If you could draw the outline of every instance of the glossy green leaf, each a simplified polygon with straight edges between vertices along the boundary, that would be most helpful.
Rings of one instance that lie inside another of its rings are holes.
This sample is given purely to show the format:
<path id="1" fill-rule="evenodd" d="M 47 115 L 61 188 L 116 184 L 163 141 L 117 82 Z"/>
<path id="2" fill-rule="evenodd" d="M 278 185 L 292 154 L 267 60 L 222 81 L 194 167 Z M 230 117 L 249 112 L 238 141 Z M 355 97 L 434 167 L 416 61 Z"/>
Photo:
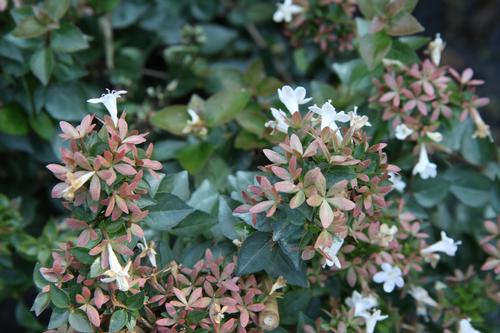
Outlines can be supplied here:
<path id="1" fill-rule="evenodd" d="M 94 329 L 87 316 L 82 310 L 78 309 L 77 309 L 69 313 L 69 323 L 73 329 L 81 333 L 90 333 L 94 332 Z"/>
<path id="2" fill-rule="evenodd" d="M 166 193 L 159 193 L 156 197 L 157 204 L 149 209 L 149 213 L 144 222 L 150 227 L 156 230 L 162 231 L 166 231 L 171 229 L 180 223 L 185 217 L 194 212 L 193 208 L 189 206 L 175 195 Z"/>
<path id="3" fill-rule="evenodd" d="M 109 328 L 109 332 L 112 333 L 118 332 L 126 325 L 128 318 L 127 312 L 125 310 L 121 309 L 114 312 L 113 313 L 110 320 Z"/>
<path id="4" fill-rule="evenodd" d="M 364 36 L 360 39 L 359 46 L 360 55 L 367 65 L 370 70 L 373 70 L 382 60 L 387 54 L 390 50 L 392 45 L 392 39 L 383 32 L 378 32 L 373 34 L 368 34 Z"/>
<path id="5" fill-rule="evenodd" d="M 89 47 L 88 41 L 79 28 L 74 25 L 67 23 L 63 23 L 60 28 L 52 32 L 51 37 L 51 46 L 53 50 L 60 52 L 67 52 L 69 53 L 79 51 L 85 49 Z"/>
<path id="6" fill-rule="evenodd" d="M 58 308 L 65 309 L 69 307 L 69 297 L 67 293 L 54 285 L 51 285 L 50 292 L 50 298 L 52 303 Z"/>
<path id="7" fill-rule="evenodd" d="M 238 258 L 238 263 L 237 274 L 242 275 L 254 273 L 264 269 L 271 263 L 272 249 L 272 241 L 270 233 L 260 232 L 254 232 L 244 241 L 239 251 Z"/>
<path id="8" fill-rule="evenodd" d="M 62 18 L 68 10 L 70 6 L 70 0 L 45 0 L 44 2 L 44 6 L 47 12 L 54 20 L 58 20 Z"/>
<path id="9" fill-rule="evenodd" d="M 168 106 L 153 114 L 151 118 L 151 124 L 155 126 L 165 130 L 173 134 L 178 135 L 184 135 L 183 131 L 186 127 L 189 120 L 189 116 L 187 112 L 187 106 L 183 105 L 171 105 L 173 106 Z"/>
<path id="10" fill-rule="evenodd" d="M 186 146 L 178 151 L 176 155 L 182 167 L 191 173 L 196 173 L 201 170 L 208 160 L 215 149 L 213 145 L 207 142 L 202 142 L 202 143 Z"/>
<path id="11" fill-rule="evenodd" d="M 480 207 L 486 205 L 490 198 L 491 182 L 487 177 L 476 171 L 462 168 L 455 167 L 448 170 L 447 171 L 444 176 L 451 184 L 450 191 L 464 204 L 471 207 Z"/>
<path id="12" fill-rule="evenodd" d="M 415 177 L 412 186 L 413 194 L 417 202 L 424 207 L 432 207 L 436 205 L 440 202 L 447 196 L 450 185 L 450 183 L 440 175 L 435 178 L 428 179 L 426 180 L 422 179 L 418 176 Z"/>
<path id="13" fill-rule="evenodd" d="M 244 89 L 231 91 L 222 91 L 210 97 L 205 104 L 205 115 L 207 126 L 212 127 L 220 126 L 232 120 L 237 114 L 243 110 L 249 101 L 251 96 L 250 92 Z"/>
<path id="14" fill-rule="evenodd" d="M 33 16 L 29 16 L 20 21 L 20 23 L 16 27 L 12 33 L 14 37 L 25 38 L 33 38 L 38 37 L 44 34 L 48 31 L 48 27 L 42 24 Z"/>
<path id="15" fill-rule="evenodd" d="M 406 12 L 407 13 L 402 13 L 396 16 L 389 21 L 388 33 L 393 36 L 398 36 L 411 35 L 419 32 L 424 31 L 424 28 L 418 21 L 414 16 Z"/>
<path id="16" fill-rule="evenodd" d="M 30 60 L 30 67 L 33 73 L 43 84 L 43 85 L 47 85 L 49 81 L 51 75 L 54 68 L 54 58 L 52 50 L 48 48 L 42 48 L 33 54 Z"/>

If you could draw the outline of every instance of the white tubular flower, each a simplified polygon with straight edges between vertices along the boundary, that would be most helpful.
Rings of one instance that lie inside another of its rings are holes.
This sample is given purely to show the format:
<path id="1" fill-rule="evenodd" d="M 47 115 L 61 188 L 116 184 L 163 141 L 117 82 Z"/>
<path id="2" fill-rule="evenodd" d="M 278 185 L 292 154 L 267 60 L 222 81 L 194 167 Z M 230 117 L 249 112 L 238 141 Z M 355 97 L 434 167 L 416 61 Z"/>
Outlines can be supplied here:
<path id="1" fill-rule="evenodd" d="M 389 176 L 388 180 L 393 184 L 393 188 L 397 190 L 398 192 L 403 193 L 406 186 L 406 183 L 402 180 L 402 176 L 397 174 L 393 172 L 389 172 L 388 174 Z"/>
<path id="2" fill-rule="evenodd" d="M 323 247 L 319 247 L 321 248 L 319 249 L 331 258 L 325 258 L 326 260 L 322 267 L 325 268 L 326 266 L 330 267 L 334 266 L 340 269 L 341 268 L 341 264 L 337 256 L 338 253 L 342 245 L 343 245 L 344 239 L 339 237 L 334 236 L 333 239 L 331 246 L 327 248 Z"/>
<path id="3" fill-rule="evenodd" d="M 373 312 L 373 313 L 362 316 L 365 320 L 366 326 L 366 333 L 373 333 L 375 329 L 375 327 L 378 321 L 380 321 L 384 320 L 388 318 L 388 315 L 382 315 L 380 310 L 378 309 Z"/>
<path id="4" fill-rule="evenodd" d="M 122 94 L 126 94 L 128 92 L 124 90 L 115 91 L 115 90 L 111 91 L 107 89 L 108 94 L 104 94 L 99 98 L 93 98 L 86 101 L 89 103 L 96 104 L 101 103 L 105 106 L 110 115 L 115 126 L 117 126 L 118 122 L 118 117 L 117 104 L 116 100 L 121 97 Z"/>
<path id="5" fill-rule="evenodd" d="M 443 138 L 443 135 L 441 133 L 437 132 L 427 132 L 426 134 L 428 138 L 429 138 L 435 142 L 441 142 Z"/>
<path id="6" fill-rule="evenodd" d="M 356 108 L 355 106 L 353 111 L 348 112 L 348 115 L 350 119 L 350 127 L 355 129 L 356 130 L 360 129 L 365 126 L 371 127 L 368 116 L 361 116 L 357 115 L 357 106 Z"/>
<path id="7" fill-rule="evenodd" d="M 191 124 L 191 125 L 195 125 L 199 123 L 200 122 L 200 118 L 197 113 L 193 110 L 192 109 L 188 109 L 187 111 L 191 119 L 191 120 L 187 122 Z"/>
<path id="8" fill-rule="evenodd" d="M 445 231 L 441 231 L 441 240 L 433 244 L 428 247 L 421 250 L 422 253 L 427 254 L 438 252 L 444 253 L 448 255 L 449 256 L 455 256 L 457 250 L 459 245 L 463 242 L 459 241 L 455 241 L 447 236 Z"/>
<path id="9" fill-rule="evenodd" d="M 287 107 L 288 111 L 292 114 L 299 111 L 299 105 L 305 104 L 309 102 L 313 98 L 306 98 L 306 89 L 300 86 L 294 89 L 287 85 L 277 90 L 280 101 Z"/>
<path id="10" fill-rule="evenodd" d="M 286 121 L 286 115 L 282 110 L 274 109 L 276 108 L 271 108 L 271 110 L 272 114 L 275 119 L 276 120 L 266 122 L 264 127 L 268 127 L 274 129 L 283 133 L 288 133 L 288 130 L 289 126 Z"/>
<path id="11" fill-rule="evenodd" d="M 417 314 L 426 317 L 427 315 L 427 310 L 426 306 L 435 307 L 438 305 L 436 301 L 432 299 L 426 290 L 419 286 L 418 287 L 412 286 L 409 292 L 412 297 L 416 300 L 417 304 Z"/>
<path id="12" fill-rule="evenodd" d="M 445 46 L 445 44 L 441 37 L 440 33 L 437 33 L 435 39 L 431 42 L 429 44 L 429 50 L 432 62 L 435 64 L 433 65 L 439 66 L 441 58 L 442 51 L 444 50 Z"/>
<path id="13" fill-rule="evenodd" d="M 284 21 L 288 23 L 292 21 L 292 16 L 299 13 L 303 12 L 303 8 L 301 6 L 293 4 L 293 0 L 284 0 L 283 4 L 282 2 L 277 4 L 277 9 L 274 14 L 273 16 L 273 20 L 278 23 Z"/>
<path id="14" fill-rule="evenodd" d="M 337 113 L 335 107 L 331 103 L 331 101 L 327 101 L 329 102 L 324 103 L 321 108 L 316 105 L 309 107 L 309 110 L 320 115 L 321 119 L 321 130 L 327 127 L 335 131 L 338 139 L 342 141 L 342 136 L 339 128 L 336 123 L 337 121 L 345 123 L 350 121 L 350 117 L 343 111 Z"/>
<path id="15" fill-rule="evenodd" d="M 355 290 L 350 298 L 349 296 L 345 301 L 345 302 L 350 308 L 354 308 L 354 316 L 369 316 L 369 312 L 367 312 L 377 305 L 378 303 L 374 296 L 370 295 L 368 296 L 364 296 Z"/>
<path id="16" fill-rule="evenodd" d="M 421 144 L 420 150 L 419 159 L 417 163 L 414 167 L 412 173 L 414 175 L 418 173 L 422 179 L 434 178 L 437 174 L 437 165 L 429 161 L 428 154 L 426 149 L 425 144 Z"/>
<path id="17" fill-rule="evenodd" d="M 403 124 L 399 124 L 395 129 L 395 137 L 400 140 L 404 140 L 413 133 L 413 129 L 410 128 L 405 125 L 407 124 L 401 123 Z"/>
<path id="18" fill-rule="evenodd" d="M 397 285 L 398 289 L 399 288 L 403 287 L 404 283 L 402 276 L 402 272 L 400 268 L 392 265 L 388 263 L 384 263 L 381 265 L 382 271 L 376 273 L 373 277 L 373 281 L 377 283 L 383 283 L 383 288 L 386 293 L 391 293 Z"/>
<path id="19" fill-rule="evenodd" d="M 107 245 L 108 257 L 110 269 L 105 272 L 104 271 L 104 275 L 109 276 L 106 278 L 102 278 L 101 281 L 107 283 L 116 282 L 117 286 L 120 291 L 126 291 L 130 289 L 129 282 L 130 277 L 128 272 L 131 266 L 131 261 L 128 262 L 125 267 L 122 267 L 119 262 L 109 242 Z"/>
<path id="20" fill-rule="evenodd" d="M 137 243 L 137 245 L 141 250 L 141 254 L 147 256 L 152 266 L 156 268 L 157 266 L 156 259 L 156 255 L 157 253 L 153 247 L 148 245 L 148 243 L 143 235 L 143 243 Z"/>
<path id="21" fill-rule="evenodd" d="M 461 319 L 459 322 L 459 329 L 458 333 L 481 333 L 481 332 L 477 330 L 472 326 L 470 322 L 472 320 L 469 318 L 467 319 Z"/>

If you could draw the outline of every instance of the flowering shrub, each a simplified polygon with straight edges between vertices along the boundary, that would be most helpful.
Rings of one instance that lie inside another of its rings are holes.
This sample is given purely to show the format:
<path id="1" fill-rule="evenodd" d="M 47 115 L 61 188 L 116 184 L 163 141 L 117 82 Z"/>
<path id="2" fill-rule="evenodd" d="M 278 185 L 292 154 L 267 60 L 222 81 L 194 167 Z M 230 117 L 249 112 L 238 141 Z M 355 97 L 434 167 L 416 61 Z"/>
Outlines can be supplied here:
<path id="1" fill-rule="evenodd" d="M 486 98 L 484 66 L 462 70 L 451 28 L 433 39 L 414 34 L 425 30 L 417 19 L 422 13 L 415 0 L 222 0 L 98 0 L 0 1 L 0 84 L 5 94 L 0 104 L 0 192 L 7 196 L 0 198 L 0 299 L 14 298 L 16 321 L 28 331 L 71 332 L 424 332 L 493 332 L 498 325 L 499 263 L 500 166 L 494 143 L 494 112 L 482 117 L 497 104 L 493 96 Z M 105 84 L 116 88 L 92 99 L 97 86 Z M 7 302 L 2 315 L 10 317 L 14 308 Z M 33 301 L 31 313 L 24 303 Z"/>

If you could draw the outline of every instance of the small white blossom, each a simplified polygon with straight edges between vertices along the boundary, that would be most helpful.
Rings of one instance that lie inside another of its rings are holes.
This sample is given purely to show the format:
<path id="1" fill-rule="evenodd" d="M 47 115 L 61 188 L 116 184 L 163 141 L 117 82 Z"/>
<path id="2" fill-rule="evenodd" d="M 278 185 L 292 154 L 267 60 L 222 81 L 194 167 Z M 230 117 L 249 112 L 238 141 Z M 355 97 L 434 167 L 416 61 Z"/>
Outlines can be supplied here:
<path id="1" fill-rule="evenodd" d="M 320 246 L 320 250 L 326 254 L 331 258 L 325 258 L 326 260 L 324 264 L 323 263 L 323 268 L 327 267 L 326 266 L 330 267 L 334 266 L 340 269 L 341 268 L 341 264 L 339 259 L 338 259 L 337 255 L 340 249 L 343 244 L 344 240 L 343 238 L 333 236 L 333 240 L 331 246 L 327 248 L 322 246 Z"/>
<path id="2" fill-rule="evenodd" d="M 363 318 L 365 319 L 366 327 L 366 333 L 373 333 L 375 329 L 375 327 L 378 321 L 380 321 L 384 320 L 388 318 L 388 315 L 382 315 L 380 310 L 378 309 L 373 312 L 374 313 L 364 315 Z"/>
<path id="3" fill-rule="evenodd" d="M 426 133 L 427 137 L 428 137 L 435 142 L 441 142 L 443 138 L 443 135 L 441 133 L 437 132 L 428 132 Z"/>
<path id="4" fill-rule="evenodd" d="M 395 129 L 395 137 L 400 140 L 404 140 L 413 133 L 413 129 L 412 129 L 405 125 L 407 124 L 401 123 L 403 124 L 399 124 Z"/>
<path id="5" fill-rule="evenodd" d="M 398 192 L 402 193 L 404 190 L 406 186 L 406 183 L 402 180 L 402 176 L 397 174 L 393 172 L 389 172 L 388 174 L 389 176 L 388 180 L 393 184 L 393 188 L 397 190 Z"/>
<path id="6" fill-rule="evenodd" d="M 458 333 L 481 333 L 481 332 L 477 330 L 472 326 L 470 322 L 472 320 L 469 318 L 467 319 L 461 319 L 459 322 L 459 329 Z"/>
<path id="7" fill-rule="evenodd" d="M 382 224 L 380 227 L 379 231 L 377 236 L 379 244 L 384 247 L 387 247 L 389 244 L 394 238 L 398 230 L 398 228 L 394 225 L 390 227 L 386 224 Z"/>
<path id="8" fill-rule="evenodd" d="M 412 174 L 414 175 L 418 173 L 422 179 L 434 178 L 437 174 L 437 165 L 431 162 L 430 163 L 425 145 L 426 144 L 422 144 L 420 148 L 419 160 L 418 161 L 416 165 L 414 166 Z"/>
<path id="9" fill-rule="evenodd" d="M 117 286 L 120 291 L 127 291 L 129 288 L 129 279 L 130 277 L 128 272 L 131 266 L 131 261 L 128 262 L 125 267 L 122 267 L 119 262 L 110 244 L 108 242 L 107 246 L 108 258 L 110 269 L 105 272 L 104 271 L 104 275 L 109 276 L 106 278 L 102 278 L 101 281 L 107 283 L 116 282 Z"/>
<path id="10" fill-rule="evenodd" d="M 386 293 L 392 292 L 396 286 L 399 288 L 403 287 L 404 283 L 402 276 L 402 272 L 400 268 L 392 265 L 388 263 L 384 263 L 381 265 L 382 271 L 376 273 L 373 277 L 373 281 L 377 283 L 383 283 L 383 288 Z"/>
<path id="11" fill-rule="evenodd" d="M 305 104 L 309 102 L 312 98 L 306 98 L 306 89 L 300 86 L 294 89 L 287 85 L 279 89 L 278 90 L 278 95 L 281 102 L 287 107 L 288 111 L 292 114 L 299 111 L 299 105 Z"/>
<path id="12" fill-rule="evenodd" d="M 355 290 L 350 298 L 349 296 L 345 301 L 350 308 L 354 308 L 354 316 L 360 316 L 369 315 L 368 311 L 372 309 L 373 307 L 377 306 L 378 302 L 373 295 L 364 296 Z"/>
<path id="13" fill-rule="evenodd" d="M 303 8 L 299 5 L 293 4 L 293 0 L 284 0 L 283 4 L 282 2 L 277 4 L 277 9 L 273 16 L 273 20 L 278 23 L 283 21 L 287 22 L 287 23 L 292 21 L 292 16 L 299 13 L 303 12 Z"/>
<path id="14" fill-rule="evenodd" d="M 427 306 L 434 307 L 438 305 L 436 301 L 430 297 L 430 296 L 427 291 L 423 288 L 419 286 L 418 287 L 412 286 L 409 292 L 412 297 L 417 301 L 417 314 L 426 317 L 427 315 Z"/>
<path id="15" fill-rule="evenodd" d="M 445 231 L 441 231 L 441 240 L 433 244 L 426 248 L 421 250 L 422 253 L 427 254 L 438 252 L 444 253 L 450 256 L 455 256 L 457 250 L 459 245 L 463 242 L 459 241 L 455 241 L 447 236 Z"/>
<path id="16" fill-rule="evenodd" d="M 287 134 L 289 126 L 286 121 L 286 115 L 282 110 L 274 109 L 276 108 L 271 108 L 272 115 L 276 119 L 265 123 L 265 127 L 268 127 Z"/>
<path id="17" fill-rule="evenodd" d="M 368 116 L 365 115 L 361 116 L 357 115 L 357 106 L 356 108 L 355 106 L 353 111 L 348 112 L 348 115 L 350 119 L 350 127 L 356 129 L 356 130 L 360 129 L 365 126 L 371 127 Z"/>
<path id="18" fill-rule="evenodd" d="M 124 90 L 115 91 L 115 90 L 111 91 L 107 89 L 108 93 L 103 95 L 99 98 L 93 98 L 86 101 L 89 103 L 96 104 L 101 103 L 105 106 L 110 115 L 115 126 L 117 126 L 118 122 L 118 117 L 117 104 L 116 100 L 121 97 L 122 94 L 126 94 L 128 92 Z"/>
<path id="19" fill-rule="evenodd" d="M 335 107 L 331 103 L 331 101 L 327 101 L 329 102 L 324 103 L 321 108 L 316 105 L 309 107 L 309 110 L 320 115 L 321 119 L 321 130 L 327 127 L 333 130 L 336 134 L 339 140 L 342 140 L 342 136 L 338 127 L 336 123 L 337 121 L 345 123 L 350 121 L 350 117 L 343 111 L 337 113 Z"/>
<path id="20" fill-rule="evenodd" d="M 432 62 L 435 64 L 433 65 L 439 66 L 441 58 L 442 51 L 444 50 L 445 46 L 445 44 L 441 37 L 440 33 L 437 33 L 435 39 L 431 42 L 429 44 L 429 50 Z"/>
<path id="21" fill-rule="evenodd" d="M 141 255 L 146 255 L 148 258 L 152 266 L 156 268 L 157 266 L 156 259 L 156 255 L 157 253 L 153 247 L 149 245 L 144 236 L 143 237 L 143 243 L 138 243 L 137 245 L 141 251 Z"/>

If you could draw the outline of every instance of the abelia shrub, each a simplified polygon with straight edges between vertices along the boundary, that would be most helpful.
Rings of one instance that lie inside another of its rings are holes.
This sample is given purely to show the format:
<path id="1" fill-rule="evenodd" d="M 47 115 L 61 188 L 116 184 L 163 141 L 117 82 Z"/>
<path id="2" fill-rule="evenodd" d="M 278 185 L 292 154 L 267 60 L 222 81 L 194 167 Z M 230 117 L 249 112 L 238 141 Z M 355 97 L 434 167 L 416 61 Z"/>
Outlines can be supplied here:
<path id="1" fill-rule="evenodd" d="M 50 266 L 35 269 L 35 281 L 40 290 L 32 308 L 37 316 L 51 305 L 52 309 L 48 332 L 117 332 L 125 330 L 137 332 L 171 332 L 205 330 L 224 333 L 253 331 L 260 325 L 276 325 L 276 298 L 285 283 L 274 284 L 266 280 L 259 281 L 254 275 L 239 277 L 235 275 L 235 258 L 215 258 L 208 249 L 204 258 L 191 268 L 172 262 L 165 267 L 159 267 L 154 242 L 148 242 L 140 222 L 147 216 L 154 185 L 160 177 L 161 164 L 151 159 L 153 148 L 152 143 L 144 150 L 139 146 L 146 142 L 146 135 L 129 129 L 124 114 L 118 119 L 116 99 L 124 91 L 113 91 L 89 102 L 102 102 L 112 116 L 105 116 L 100 129 L 93 115 L 86 116 L 78 127 L 61 121 L 61 138 L 69 144 L 60 150 L 64 165 L 52 164 L 47 166 L 61 182 L 54 187 L 52 194 L 55 198 L 62 198 L 64 207 L 71 211 L 71 217 L 65 220 L 68 227 L 78 232 L 76 240 L 63 243 L 53 252 Z"/>

